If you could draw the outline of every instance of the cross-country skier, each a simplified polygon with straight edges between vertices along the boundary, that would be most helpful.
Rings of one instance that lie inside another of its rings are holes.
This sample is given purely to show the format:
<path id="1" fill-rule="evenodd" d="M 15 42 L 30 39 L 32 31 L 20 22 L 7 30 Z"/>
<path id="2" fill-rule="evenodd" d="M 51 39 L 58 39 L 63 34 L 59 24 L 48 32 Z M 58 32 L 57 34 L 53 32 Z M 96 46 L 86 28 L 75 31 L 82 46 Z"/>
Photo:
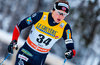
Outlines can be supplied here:
<path id="1" fill-rule="evenodd" d="M 32 26 L 32 28 L 28 37 L 27 38 L 27 39 L 24 45 L 20 48 L 16 57 L 16 60 L 15 65 L 44 65 L 44 63 L 48 53 L 52 47 L 55 43 L 57 41 L 61 38 L 63 38 L 65 41 L 66 47 L 67 49 L 65 53 L 65 57 L 68 59 L 70 59 L 74 57 L 75 56 L 74 43 L 72 37 L 72 32 L 70 27 L 68 23 L 64 20 L 65 18 L 69 13 L 69 5 L 67 1 L 57 1 L 54 5 L 53 10 L 52 8 L 52 12 L 39 12 L 35 13 L 28 17 L 27 17 L 18 24 L 15 27 L 13 33 L 12 40 L 9 46 L 8 47 L 8 52 L 13 54 L 13 46 L 17 44 L 18 38 L 20 34 L 23 29 L 29 27 L 27 26 Z"/>

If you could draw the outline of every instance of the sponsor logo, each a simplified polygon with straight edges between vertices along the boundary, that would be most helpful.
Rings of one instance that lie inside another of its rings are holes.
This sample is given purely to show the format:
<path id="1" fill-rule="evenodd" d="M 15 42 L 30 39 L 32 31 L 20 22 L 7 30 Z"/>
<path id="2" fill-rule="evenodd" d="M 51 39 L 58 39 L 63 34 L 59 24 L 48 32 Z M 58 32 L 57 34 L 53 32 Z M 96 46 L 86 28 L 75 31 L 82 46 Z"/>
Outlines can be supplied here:
<path id="1" fill-rule="evenodd" d="M 65 11 L 66 11 L 66 7 L 62 7 L 62 10 Z"/>
<path id="2" fill-rule="evenodd" d="M 20 50 L 27 55 L 32 57 L 33 56 L 28 50 L 24 49 Z"/>
<path id="3" fill-rule="evenodd" d="M 46 17 L 48 16 L 44 15 L 43 20 L 46 20 Z"/>
<path id="4" fill-rule="evenodd" d="M 62 29 L 64 27 L 64 23 L 61 23 L 60 26 Z"/>
<path id="5" fill-rule="evenodd" d="M 66 30 L 67 35 L 67 39 L 71 39 L 71 32 L 69 28 L 68 30 Z"/>
<path id="6" fill-rule="evenodd" d="M 33 16 L 31 17 L 34 17 L 38 14 L 35 13 L 31 15 Z"/>
<path id="7" fill-rule="evenodd" d="M 19 60 L 18 65 L 24 65 L 24 63 L 20 58 L 20 62 Z"/>
<path id="8" fill-rule="evenodd" d="M 27 24 L 31 24 L 32 22 L 32 20 L 30 16 L 29 18 L 27 18 L 26 22 Z"/>
<path id="9" fill-rule="evenodd" d="M 55 36 L 56 39 L 60 37 L 59 36 Z"/>
<path id="10" fill-rule="evenodd" d="M 73 40 L 71 39 L 66 39 L 65 42 L 65 44 L 73 43 Z"/>
<path id="11" fill-rule="evenodd" d="M 22 59 L 27 62 L 28 60 L 29 59 L 25 56 L 20 54 L 19 53 L 18 58 Z"/>
<path id="12" fill-rule="evenodd" d="M 36 27 L 37 29 L 45 33 L 54 37 L 55 37 L 55 36 L 57 32 L 58 31 L 53 30 L 53 29 L 46 26 L 39 23 L 38 23 Z"/>

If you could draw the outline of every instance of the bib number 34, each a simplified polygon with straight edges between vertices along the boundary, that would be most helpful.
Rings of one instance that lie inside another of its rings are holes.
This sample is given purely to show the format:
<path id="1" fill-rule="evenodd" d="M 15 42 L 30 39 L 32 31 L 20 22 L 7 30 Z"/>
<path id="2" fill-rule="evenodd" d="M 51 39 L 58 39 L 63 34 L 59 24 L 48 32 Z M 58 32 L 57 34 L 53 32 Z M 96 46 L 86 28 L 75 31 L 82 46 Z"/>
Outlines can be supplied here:
<path id="1" fill-rule="evenodd" d="M 47 46 L 50 42 L 52 39 L 49 38 L 45 39 L 45 36 L 41 34 L 37 35 L 40 37 L 36 39 L 38 43 L 43 43 Z"/>

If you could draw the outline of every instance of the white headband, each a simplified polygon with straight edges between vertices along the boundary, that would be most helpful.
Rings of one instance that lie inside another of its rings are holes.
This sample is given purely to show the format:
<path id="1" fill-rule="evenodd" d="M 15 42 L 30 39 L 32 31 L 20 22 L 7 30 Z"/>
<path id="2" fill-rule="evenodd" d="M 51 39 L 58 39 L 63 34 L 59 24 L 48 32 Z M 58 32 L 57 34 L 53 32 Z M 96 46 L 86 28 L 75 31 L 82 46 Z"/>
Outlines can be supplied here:
<path id="1" fill-rule="evenodd" d="M 58 6 L 64 6 L 69 9 L 69 6 L 67 4 L 63 3 L 58 3 Z"/>

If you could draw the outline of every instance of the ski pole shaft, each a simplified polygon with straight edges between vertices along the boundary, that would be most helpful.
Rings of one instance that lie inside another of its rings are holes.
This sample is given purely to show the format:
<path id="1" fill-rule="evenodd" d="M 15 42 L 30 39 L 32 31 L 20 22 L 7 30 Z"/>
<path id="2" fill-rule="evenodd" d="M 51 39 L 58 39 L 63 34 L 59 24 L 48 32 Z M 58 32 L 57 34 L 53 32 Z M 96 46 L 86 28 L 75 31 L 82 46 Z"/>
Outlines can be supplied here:
<path id="1" fill-rule="evenodd" d="M 63 65 L 64 65 L 67 60 L 67 58 L 65 58 L 64 61 Z"/>
<path id="2" fill-rule="evenodd" d="M 10 56 L 9 52 L 8 54 L 1 63 L 0 65 L 2 65 L 5 60 Z"/>

